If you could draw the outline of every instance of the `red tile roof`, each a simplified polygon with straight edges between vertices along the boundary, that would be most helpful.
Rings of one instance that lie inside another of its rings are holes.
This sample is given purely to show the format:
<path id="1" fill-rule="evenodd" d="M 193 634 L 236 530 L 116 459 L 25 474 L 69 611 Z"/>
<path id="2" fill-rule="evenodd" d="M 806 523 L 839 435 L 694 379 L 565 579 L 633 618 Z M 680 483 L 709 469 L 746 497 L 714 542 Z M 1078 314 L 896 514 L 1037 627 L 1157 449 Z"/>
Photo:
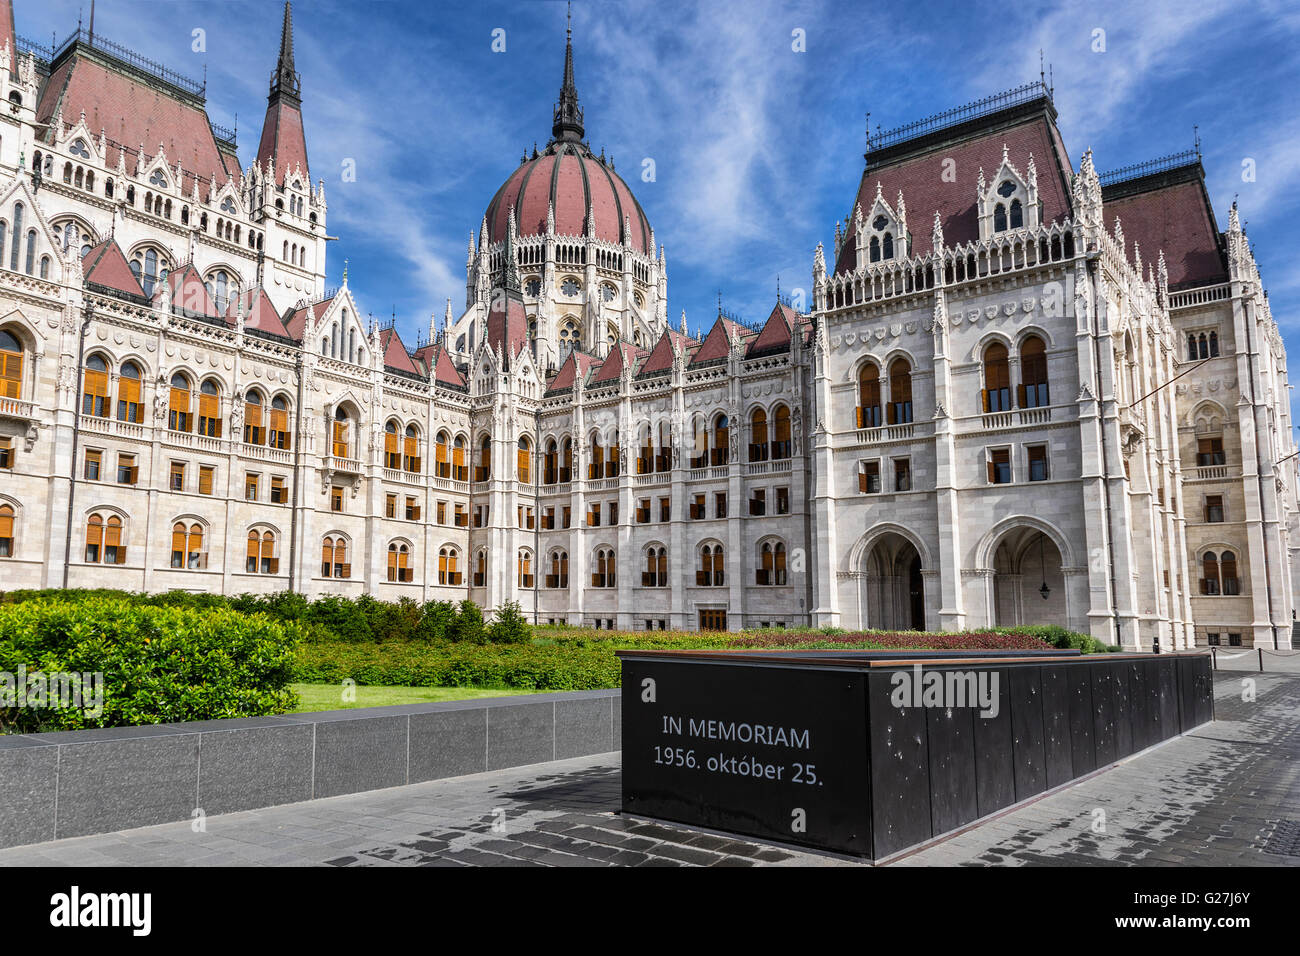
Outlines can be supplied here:
<path id="1" fill-rule="evenodd" d="M 145 298 L 143 289 L 131 270 L 123 252 L 114 239 L 107 239 L 92 248 L 82 260 L 83 278 L 88 283 L 94 283 L 109 289 Z"/>
<path id="2" fill-rule="evenodd" d="M 526 345 L 527 319 L 523 302 L 513 294 L 495 295 L 487 319 L 487 342 L 494 351 L 500 351 L 508 361 L 517 356 Z"/>
<path id="3" fill-rule="evenodd" d="M 170 292 L 172 312 L 182 312 L 213 318 L 221 317 L 201 277 L 191 262 L 169 273 L 164 283 L 160 283 L 154 294 L 154 302 L 158 304 L 166 287 Z"/>
<path id="4" fill-rule="evenodd" d="M 17 42 L 17 36 L 15 27 L 12 0 L 0 0 L 0 48 L 7 46 L 11 54 L 10 67 L 11 74 L 16 76 L 17 59 L 18 55 Z"/>
<path id="5" fill-rule="evenodd" d="M 1203 174 L 1197 166 L 1192 174 L 1148 177 L 1154 188 L 1141 189 L 1141 181 L 1131 185 L 1140 188 L 1125 190 L 1126 184 L 1118 184 L 1103 191 L 1106 230 L 1113 232 L 1116 216 L 1120 219 L 1126 242 L 1126 253 L 1130 262 L 1134 261 L 1135 244 L 1139 246 L 1143 260 L 1154 272 L 1160 251 L 1164 252 L 1170 288 L 1227 279 L 1228 275 L 1219 240 L 1219 233 L 1204 185 Z M 1105 198 L 1108 192 L 1116 198 Z"/>
<path id="6" fill-rule="evenodd" d="M 313 304 L 309 306 L 305 306 L 294 310 L 285 324 L 290 337 L 301 342 L 307 323 L 308 312 L 312 313 L 312 320 L 313 324 L 319 321 L 321 317 L 329 307 L 334 299 L 330 298 Z"/>
<path id="7" fill-rule="evenodd" d="M 420 371 L 412 361 L 395 328 L 391 327 L 380 332 L 380 341 L 383 352 L 385 366 L 403 372 L 415 375 L 421 375 Z"/>
<path id="8" fill-rule="evenodd" d="M 428 375 L 428 370 L 432 371 L 432 379 L 437 383 L 465 389 L 467 382 L 456 366 L 446 348 L 439 344 L 425 345 L 417 351 L 416 355 L 424 365 Z"/>
<path id="9" fill-rule="evenodd" d="M 300 165 L 303 178 L 310 183 L 310 178 L 301 111 L 281 97 L 268 105 L 257 155 L 258 162 L 264 165 L 273 157 L 275 165 L 275 177 L 277 184 L 284 184 L 287 175 Z"/>
<path id="10" fill-rule="evenodd" d="M 867 165 L 853 206 L 861 205 L 864 217 L 869 216 L 879 181 L 883 198 L 893 207 L 901 190 L 906 204 L 912 256 L 930 253 L 934 212 L 939 212 L 946 245 L 954 245 L 978 239 L 976 196 L 980 168 L 990 180 L 1001 166 L 1004 143 L 1013 166 L 1024 176 L 1031 152 L 1036 164 L 1038 189 L 1045 224 L 1070 216 L 1070 196 L 1066 174 L 1070 164 L 1055 124 L 1041 111 L 1006 126 L 1006 112 L 988 115 L 977 128 L 955 142 L 945 142 L 919 154 L 901 154 L 897 160 Z M 852 221 L 846 224 L 849 231 L 834 272 L 852 271 L 857 257 Z M 953 175 L 945 177 L 944 173 L 951 168 Z"/>
<path id="11" fill-rule="evenodd" d="M 165 150 L 168 166 L 173 173 L 179 160 L 185 174 L 182 190 L 188 196 L 195 176 L 205 181 L 214 175 L 220 178 L 240 171 L 236 162 L 228 164 L 216 145 L 206 112 L 192 101 L 186 101 L 77 51 L 62 61 L 47 80 L 37 108 L 37 123 L 51 123 L 61 104 L 65 130 L 72 127 L 84 111 L 87 126 L 95 136 L 102 129 L 108 141 L 106 163 L 110 169 L 115 168 L 123 147 L 127 152 L 125 163 L 128 171 L 134 174 L 137 148 L 143 148 L 148 161 L 155 157 L 160 142 Z M 53 130 L 44 133 L 47 142 Z"/>
<path id="12" fill-rule="evenodd" d="M 630 343 L 620 341 L 609 353 L 592 380 L 592 384 L 616 380 L 620 377 L 625 368 L 635 371 L 638 359 L 646 354 L 645 350 L 638 348 Z"/>
<path id="13" fill-rule="evenodd" d="M 792 335 L 792 330 L 800 318 L 794 310 L 783 303 L 777 303 L 760 332 L 751 343 L 747 354 L 752 355 L 769 351 L 788 349 Z"/>
<path id="14" fill-rule="evenodd" d="M 601 362 L 597 357 L 577 351 L 571 351 L 547 387 L 547 392 L 560 391 L 572 388 L 576 379 L 584 379 L 590 370 Z"/>
<path id="15" fill-rule="evenodd" d="M 289 334 L 266 292 L 260 286 L 244 292 L 232 299 L 227 311 L 227 322 L 234 324 L 240 307 L 244 308 L 244 321 L 245 327 L 289 338 Z"/>
<path id="16" fill-rule="evenodd" d="M 719 317 L 705 337 L 702 343 L 689 361 L 692 365 L 727 357 L 731 346 L 729 335 L 739 336 L 746 331 L 744 327 L 733 321 Z"/>
<path id="17" fill-rule="evenodd" d="M 638 369 L 638 376 L 671 370 L 675 356 L 674 348 L 685 351 L 700 344 L 688 336 L 671 328 L 667 328 Z"/>

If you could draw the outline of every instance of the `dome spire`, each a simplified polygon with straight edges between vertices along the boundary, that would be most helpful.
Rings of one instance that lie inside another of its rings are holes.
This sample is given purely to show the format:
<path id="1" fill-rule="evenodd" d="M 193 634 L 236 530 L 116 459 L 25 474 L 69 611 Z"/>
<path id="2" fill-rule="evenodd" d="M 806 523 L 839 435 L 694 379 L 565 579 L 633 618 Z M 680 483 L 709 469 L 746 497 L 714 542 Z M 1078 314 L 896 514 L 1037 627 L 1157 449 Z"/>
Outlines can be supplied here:
<path id="1" fill-rule="evenodd" d="M 563 81 L 559 99 L 553 111 L 553 140 L 562 141 L 581 142 L 584 136 L 583 111 L 579 104 L 574 78 L 572 45 L 571 4 L 566 19 L 566 49 Z"/>

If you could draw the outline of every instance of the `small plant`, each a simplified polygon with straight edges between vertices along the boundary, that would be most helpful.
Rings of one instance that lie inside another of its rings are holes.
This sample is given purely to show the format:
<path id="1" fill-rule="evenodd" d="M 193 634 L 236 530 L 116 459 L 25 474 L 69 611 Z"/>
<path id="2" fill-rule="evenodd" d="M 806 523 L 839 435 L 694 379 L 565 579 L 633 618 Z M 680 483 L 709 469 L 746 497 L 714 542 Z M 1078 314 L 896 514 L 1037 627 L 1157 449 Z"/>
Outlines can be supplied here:
<path id="1" fill-rule="evenodd" d="M 524 617 L 517 602 L 507 600 L 495 613 L 494 618 L 488 630 L 488 640 L 493 644 L 525 644 L 530 642 L 532 634 L 530 626 Z"/>

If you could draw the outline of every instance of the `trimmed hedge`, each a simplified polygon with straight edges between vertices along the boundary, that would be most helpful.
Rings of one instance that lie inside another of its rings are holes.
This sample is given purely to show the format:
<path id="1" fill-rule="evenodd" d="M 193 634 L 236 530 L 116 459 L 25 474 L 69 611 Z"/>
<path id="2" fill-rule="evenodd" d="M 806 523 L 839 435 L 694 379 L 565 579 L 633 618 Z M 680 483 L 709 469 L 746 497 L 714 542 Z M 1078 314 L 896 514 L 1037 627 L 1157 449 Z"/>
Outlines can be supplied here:
<path id="1" fill-rule="evenodd" d="M 28 732 L 147 724 L 280 714 L 296 706 L 297 696 L 288 686 L 293 678 L 299 631 L 262 615 L 247 615 L 225 608 L 154 606 L 114 598 L 86 597 L 79 599 L 0 604 L 0 670 L 4 672 L 102 674 L 102 713 L 67 707 L 0 707 L 0 732 Z"/>

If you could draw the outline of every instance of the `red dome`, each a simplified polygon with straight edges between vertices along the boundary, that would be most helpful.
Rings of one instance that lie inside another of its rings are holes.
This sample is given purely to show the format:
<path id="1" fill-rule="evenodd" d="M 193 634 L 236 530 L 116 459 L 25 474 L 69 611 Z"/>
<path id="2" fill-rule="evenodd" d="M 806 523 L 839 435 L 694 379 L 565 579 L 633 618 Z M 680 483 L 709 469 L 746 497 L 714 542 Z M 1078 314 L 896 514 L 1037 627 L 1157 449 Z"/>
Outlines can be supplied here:
<path id="1" fill-rule="evenodd" d="M 625 216 L 630 224 L 630 245 L 636 252 L 653 257 L 650 227 L 643 211 L 627 185 L 606 162 L 592 155 L 584 142 L 558 141 L 550 144 L 544 153 L 523 163 L 500 188 L 487 208 L 486 217 L 491 242 L 505 240 L 511 207 L 515 210 L 518 234 L 522 236 L 546 235 L 548 204 L 554 203 L 555 230 L 558 235 L 579 236 L 586 234 L 586 213 L 589 203 L 594 212 L 596 238 L 621 245 Z"/>

